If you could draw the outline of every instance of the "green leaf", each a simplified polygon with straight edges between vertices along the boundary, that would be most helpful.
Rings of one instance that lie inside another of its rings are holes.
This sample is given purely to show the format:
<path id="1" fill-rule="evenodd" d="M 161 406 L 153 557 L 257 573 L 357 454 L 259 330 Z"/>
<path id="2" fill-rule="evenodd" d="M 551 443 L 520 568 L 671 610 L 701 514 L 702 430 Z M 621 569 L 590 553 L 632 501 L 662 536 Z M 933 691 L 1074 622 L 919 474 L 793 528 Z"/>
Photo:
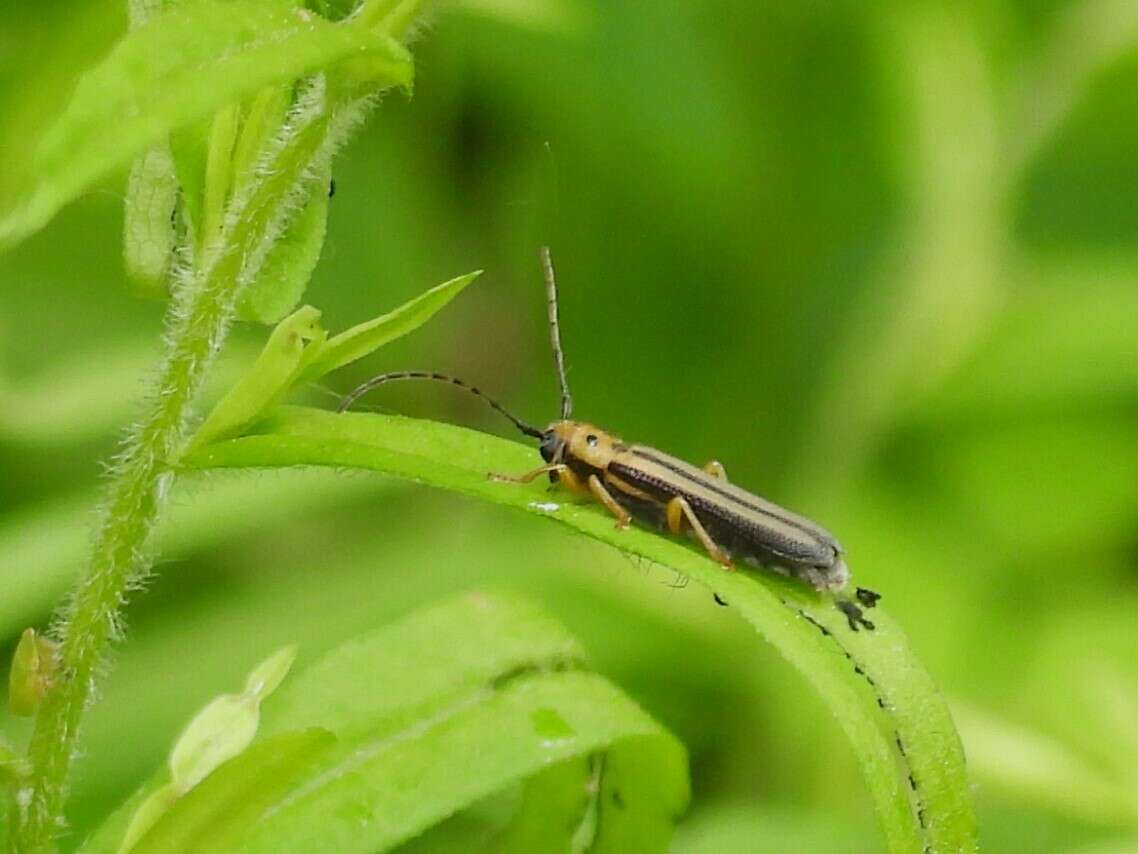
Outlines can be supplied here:
<path id="1" fill-rule="evenodd" d="M 582 816 L 593 820 L 591 829 L 595 829 L 595 810 L 590 809 L 597 800 L 590 796 L 590 786 L 596 783 L 596 771 L 601 770 L 600 759 L 596 757 L 587 757 L 582 759 L 556 764 L 537 774 L 528 781 L 521 795 L 521 802 L 509 826 L 494 847 L 504 854 L 520 854 L 540 850 L 567 850 L 571 847 L 575 834 L 583 827 Z"/>
<path id="2" fill-rule="evenodd" d="M 325 752 L 336 743 L 333 734 L 315 729 L 297 733 L 285 733 L 253 745 L 237 758 L 223 765 L 201 784 L 171 806 L 130 850 L 134 854 L 206 851 L 233 851 L 249 826 L 283 799 L 310 775 Z M 83 845 L 82 851 L 116 851 L 112 841 L 111 846 Z"/>
<path id="3" fill-rule="evenodd" d="M 256 165 L 257 155 L 277 131 L 285 119 L 292 96 L 292 86 L 286 83 L 271 85 L 259 91 L 249 104 L 233 154 L 233 170 L 238 187 L 250 178 Z"/>
<path id="4" fill-rule="evenodd" d="M 442 283 L 386 314 L 356 326 L 327 340 L 304 369 L 297 382 L 313 380 L 349 363 L 368 355 L 386 344 L 417 329 L 454 298 L 483 272 L 478 270 Z"/>
<path id="5" fill-rule="evenodd" d="M 220 234 L 226 205 L 233 182 L 234 147 L 238 137 L 241 114 L 240 104 L 230 103 L 214 112 L 207 141 L 206 169 L 202 200 L 202 220 L 199 226 L 199 240 L 202 245 Z"/>
<path id="6" fill-rule="evenodd" d="M 262 740 L 219 768 L 169 809 L 132 850 L 137 853 L 200 850 L 369 852 L 386 850 L 498 792 L 523 784 L 525 793 L 505 822 L 503 841 L 520 842 L 557 816 L 590 829 L 592 850 L 617 852 L 628 839 L 640 840 L 635 850 L 663 851 L 687 799 L 686 758 L 680 743 L 601 677 L 581 671 L 582 649 L 566 631 L 533 605 L 509 597 L 469 594 L 427 609 L 334 650 L 282 689 L 265 711 Z M 129 803 L 82 847 L 85 852 L 112 850 Z M 267 768 L 279 751 L 288 755 Z"/>
<path id="7" fill-rule="evenodd" d="M 594 505 L 551 501 L 543 483 L 526 486 L 488 481 L 488 471 L 517 473 L 535 466 L 534 450 L 516 443 L 450 425 L 397 417 L 282 407 L 276 416 L 259 424 L 255 434 L 200 448 L 182 463 L 197 468 L 323 465 L 371 469 L 437 486 L 554 520 L 622 550 L 672 568 L 719 595 L 769 641 L 811 682 L 833 713 L 852 746 L 873 799 L 889 852 L 976 850 L 976 829 L 960 742 L 945 703 L 911 650 L 901 628 L 879 607 L 873 614 L 876 632 L 852 632 L 830 599 L 788 579 L 763 571 L 726 572 L 689 544 L 643 529 L 615 530 L 610 517 Z"/>
<path id="8" fill-rule="evenodd" d="M 203 207 L 208 155 L 208 142 L 211 124 L 210 117 L 207 116 L 173 129 L 169 135 L 169 142 L 182 205 L 182 214 L 191 230 L 200 234 L 203 217 Z"/>
<path id="9" fill-rule="evenodd" d="M 173 218 L 177 201 L 178 182 L 174 172 L 173 160 L 168 146 L 158 145 L 135 160 L 128 178 L 124 210 L 124 265 L 128 277 L 142 292 L 156 296 L 165 296 L 167 277 L 173 258 L 176 234 Z"/>
<path id="10" fill-rule="evenodd" d="M 216 698 L 200 710 L 177 741 L 169 759 L 172 780 L 181 791 L 189 791 L 223 762 L 241 753 L 250 743 L 258 728 L 260 719 L 260 703 L 279 686 L 292 665 L 296 652 L 295 647 L 286 647 L 259 664 L 249 676 L 241 694 L 227 694 Z"/>
<path id="11" fill-rule="evenodd" d="M 482 272 L 475 271 L 437 286 L 388 313 L 328 339 L 318 323 L 320 312 L 311 306 L 301 308 L 277 326 L 259 357 L 250 369 L 215 407 L 187 446 L 191 449 L 223 437 L 235 434 L 265 414 L 299 383 L 315 379 L 336 368 L 369 354 L 384 345 L 417 329 L 448 303 Z"/>
<path id="12" fill-rule="evenodd" d="M 434 606 L 340 646 L 293 678 L 277 695 L 265 718 L 264 734 L 319 726 L 348 737 L 371 731 L 375 721 L 440 708 L 510 673 L 582 666 L 585 652 L 574 638 L 553 619 L 530 603 L 501 596 L 472 594 Z"/>
<path id="13" fill-rule="evenodd" d="M 296 653 L 296 647 L 285 647 L 262 662 L 251 672 L 241 693 L 221 695 L 210 702 L 195 715 L 176 742 L 168 760 L 171 781 L 150 794 L 134 812 L 119 850 L 120 854 L 127 854 L 176 802 L 224 763 L 246 750 L 256 734 L 260 721 L 260 706 L 264 699 L 275 691 L 290 669 Z"/>
<path id="14" fill-rule="evenodd" d="M 335 25 L 305 10 L 257 0 L 195 0 L 159 14 L 124 36 L 107 57 L 82 76 L 66 109 L 44 137 L 33 158 L 31 187 L 14 209 L 0 220 L 0 246 L 11 244 L 42 227 L 63 206 L 97 180 L 122 167 L 175 130 L 278 81 L 292 80 L 350 59 L 353 69 L 366 62 L 372 85 L 410 85 L 413 71 L 409 53 L 391 38 L 349 24 Z"/>
<path id="15" fill-rule="evenodd" d="M 57 645 L 31 628 L 27 628 L 23 632 L 13 655 L 9 677 L 9 707 L 12 714 L 19 716 L 29 716 L 33 715 L 58 678 Z"/>
<path id="16" fill-rule="evenodd" d="M 310 306 L 305 306 L 280 323 L 274 330 L 264 348 L 250 369 L 216 405 L 194 436 L 189 446 L 193 447 L 215 439 L 236 433 L 281 399 L 301 364 L 308 349 L 319 344 L 326 334 L 319 324 L 320 311 Z"/>
<path id="17" fill-rule="evenodd" d="M 265 265 L 257 277 L 244 291 L 238 309 L 238 316 L 242 319 L 268 324 L 277 323 L 299 303 L 320 255 L 325 237 L 328 206 L 328 181 L 331 174 L 326 170 L 313 184 L 309 198 L 271 249 Z"/>

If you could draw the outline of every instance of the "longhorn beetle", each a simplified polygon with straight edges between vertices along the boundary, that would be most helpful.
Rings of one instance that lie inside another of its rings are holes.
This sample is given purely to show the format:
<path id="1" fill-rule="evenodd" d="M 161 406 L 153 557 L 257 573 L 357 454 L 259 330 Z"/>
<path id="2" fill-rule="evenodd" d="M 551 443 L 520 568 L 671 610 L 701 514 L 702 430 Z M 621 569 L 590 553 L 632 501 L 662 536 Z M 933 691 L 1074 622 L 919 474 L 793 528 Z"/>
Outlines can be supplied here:
<path id="1" fill-rule="evenodd" d="M 819 591 L 840 592 L 850 580 L 840 543 L 818 524 L 729 483 L 723 465 L 712 460 L 701 469 L 649 446 L 630 444 L 589 423 L 571 420 L 572 406 L 560 340 L 555 275 L 547 246 L 540 253 L 546 288 L 551 344 L 561 392 L 561 418 L 542 430 L 522 421 L 477 388 L 457 378 L 435 372 L 405 371 L 382 374 L 365 381 L 343 398 L 337 410 L 343 412 L 362 395 L 386 382 L 417 379 L 446 382 L 482 398 L 526 435 L 539 441 L 544 464 L 520 476 L 490 474 L 491 479 L 525 484 L 544 474 L 574 494 L 594 498 L 616 517 L 617 528 L 626 529 L 633 518 L 676 535 L 688 531 L 724 569 L 734 569 L 733 559 L 768 568 L 801 580 Z M 874 627 L 855 602 L 838 594 L 834 600 L 854 630 Z M 880 595 L 858 587 L 855 596 L 864 607 L 874 607 Z"/>

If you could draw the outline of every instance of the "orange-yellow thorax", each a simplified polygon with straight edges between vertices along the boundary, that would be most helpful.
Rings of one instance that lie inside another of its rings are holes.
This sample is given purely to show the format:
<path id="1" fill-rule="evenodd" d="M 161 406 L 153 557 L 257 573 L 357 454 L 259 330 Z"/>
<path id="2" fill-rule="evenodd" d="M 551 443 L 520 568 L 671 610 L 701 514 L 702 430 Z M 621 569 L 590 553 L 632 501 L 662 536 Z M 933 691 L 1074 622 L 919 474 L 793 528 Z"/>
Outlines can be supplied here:
<path id="1" fill-rule="evenodd" d="M 620 439 L 588 423 L 573 421 L 558 421 L 548 426 L 546 433 L 551 439 L 550 446 L 552 461 L 563 462 L 577 461 L 595 469 L 605 469 L 616 455 L 627 447 Z"/>

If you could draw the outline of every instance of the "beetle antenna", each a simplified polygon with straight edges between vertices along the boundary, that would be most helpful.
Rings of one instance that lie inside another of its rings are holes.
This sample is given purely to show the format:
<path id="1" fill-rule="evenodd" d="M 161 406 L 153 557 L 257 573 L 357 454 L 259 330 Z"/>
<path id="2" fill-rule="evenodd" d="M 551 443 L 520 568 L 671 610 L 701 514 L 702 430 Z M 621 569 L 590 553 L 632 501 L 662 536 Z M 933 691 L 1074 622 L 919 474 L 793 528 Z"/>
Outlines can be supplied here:
<path id="1" fill-rule="evenodd" d="M 337 412 L 344 412 L 360 397 L 373 389 L 392 381 L 411 380 L 427 380 L 444 382 L 464 390 L 484 400 L 488 405 L 511 421 L 523 434 L 539 439 L 543 436 L 542 432 L 513 415 L 496 401 L 475 387 L 456 377 L 435 372 L 417 371 L 400 371 L 378 375 L 359 385 L 343 398 L 337 408 Z"/>
<path id="2" fill-rule="evenodd" d="M 553 354 L 561 391 L 561 419 L 566 420 L 570 417 L 572 409 L 572 400 L 568 387 L 563 352 L 560 339 L 557 300 L 557 293 L 554 270 L 548 245 L 540 248 L 540 255 L 545 281 L 550 334 Z"/>

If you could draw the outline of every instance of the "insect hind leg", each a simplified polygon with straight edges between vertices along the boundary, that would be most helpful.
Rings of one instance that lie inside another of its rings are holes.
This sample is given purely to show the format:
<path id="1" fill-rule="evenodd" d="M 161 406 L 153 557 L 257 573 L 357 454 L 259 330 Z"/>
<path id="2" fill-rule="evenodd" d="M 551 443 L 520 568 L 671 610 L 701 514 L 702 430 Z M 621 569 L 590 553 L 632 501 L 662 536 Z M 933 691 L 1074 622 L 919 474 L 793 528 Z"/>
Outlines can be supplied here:
<path id="1" fill-rule="evenodd" d="M 617 519 L 616 527 L 620 529 L 627 529 L 631 522 L 631 515 L 606 489 L 596 474 L 590 474 L 587 480 L 587 488 L 594 498 L 609 510 Z"/>
<path id="2" fill-rule="evenodd" d="M 880 593 L 864 588 L 858 587 L 855 592 L 855 596 L 859 603 L 868 609 L 875 607 L 878 601 L 882 598 Z"/>
<path id="3" fill-rule="evenodd" d="M 672 533 L 677 535 L 681 533 L 685 520 L 691 528 L 697 539 L 708 553 L 710 557 L 719 563 L 726 569 L 731 570 L 734 566 L 730 558 L 714 541 L 696 515 L 689 502 L 681 496 L 677 495 L 667 502 L 666 509 L 666 520 L 668 528 Z"/>
<path id="4" fill-rule="evenodd" d="M 846 618 L 852 631 L 857 631 L 862 627 L 869 631 L 873 631 L 876 625 L 864 616 L 864 611 L 856 603 L 849 599 L 839 597 L 835 599 L 835 606 Z"/>

